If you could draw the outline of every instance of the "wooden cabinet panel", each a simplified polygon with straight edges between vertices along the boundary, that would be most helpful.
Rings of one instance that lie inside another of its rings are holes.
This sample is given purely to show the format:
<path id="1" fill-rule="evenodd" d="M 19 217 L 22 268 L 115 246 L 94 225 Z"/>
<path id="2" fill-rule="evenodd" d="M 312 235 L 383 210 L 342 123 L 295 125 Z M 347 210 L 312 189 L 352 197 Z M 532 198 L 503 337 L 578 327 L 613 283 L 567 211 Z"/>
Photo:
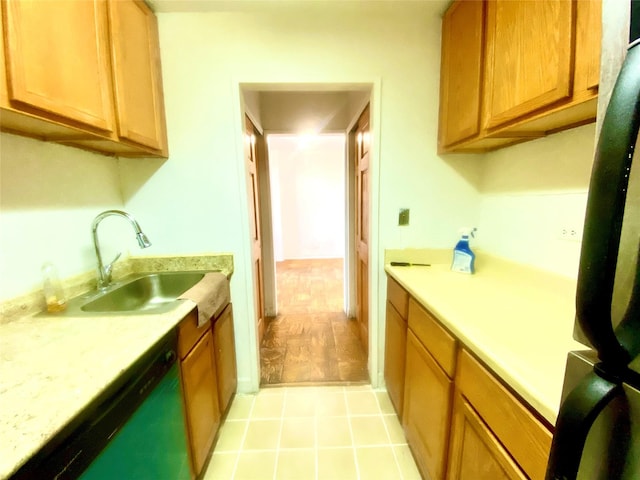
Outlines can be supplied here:
<path id="1" fill-rule="evenodd" d="M 210 451 L 220 423 L 220 416 L 214 356 L 212 332 L 209 329 L 181 364 L 183 390 L 192 461 L 195 475 L 200 473 Z"/>
<path id="2" fill-rule="evenodd" d="M 210 322 L 207 322 L 199 327 L 198 324 L 198 315 L 197 310 L 194 309 L 183 319 L 179 325 L 178 346 L 178 353 L 180 358 L 183 359 L 189 353 L 196 343 L 210 328 Z"/>
<path id="3" fill-rule="evenodd" d="M 480 133 L 480 126 L 482 71 L 484 58 L 484 13 L 485 3 L 480 1 L 459 1 L 452 5 L 447 11 L 443 19 L 440 95 L 439 149 L 476 136 Z"/>
<path id="4" fill-rule="evenodd" d="M 403 416 L 403 425 L 408 441 L 420 470 L 425 477 L 434 480 L 439 480 L 444 477 L 448 445 L 453 383 L 428 352 L 413 333 L 409 330 L 407 338 L 406 369 Z"/>
<path id="5" fill-rule="evenodd" d="M 408 326 L 425 346 L 433 357 L 444 371 L 452 378 L 454 374 L 456 365 L 456 339 L 441 326 L 426 309 L 422 308 L 412 297 L 409 302 Z"/>
<path id="6" fill-rule="evenodd" d="M 587 94 L 596 95 L 599 83 L 602 25 L 602 0 L 579 0 L 576 6 L 576 47 L 574 95 L 578 94 L 583 95 Z M 587 91 L 597 89 L 593 92 L 587 92 Z"/>
<path id="7" fill-rule="evenodd" d="M 408 304 L 409 296 L 406 290 L 396 281 L 391 277 L 387 277 L 387 300 L 391 303 L 402 318 L 406 320 L 408 313 Z"/>
<path id="8" fill-rule="evenodd" d="M 406 321 L 396 310 L 391 302 L 387 302 L 386 317 L 385 352 L 384 374 L 386 389 L 399 417 L 402 419 L 403 409 L 405 378 L 405 366 L 407 331 L 407 325 Z"/>
<path id="9" fill-rule="evenodd" d="M 213 335 L 215 350 L 215 358 L 217 373 L 218 394 L 220 409 L 221 413 L 225 413 L 236 390 L 237 382 L 236 355 L 232 306 L 230 303 L 215 321 L 213 325 Z"/>
<path id="10" fill-rule="evenodd" d="M 575 11 L 573 2 L 562 0 L 547 0 L 543 2 L 504 0 L 489 0 L 487 6 L 487 60 L 485 64 L 486 116 L 486 127 L 491 128 L 507 123 L 538 109 L 570 97 L 572 84 L 572 61 L 574 52 L 572 30 Z"/>
<path id="11" fill-rule="evenodd" d="M 527 475 L 533 479 L 543 479 L 545 475 L 546 465 L 551 446 L 552 434 L 534 415 L 489 372 L 465 350 L 461 349 L 459 354 L 456 378 L 456 385 L 460 392 L 465 397 Z"/>
<path id="12" fill-rule="evenodd" d="M 120 138 L 160 151 L 167 155 L 166 134 L 157 27 L 156 17 L 142 0 L 109 0 L 109 16 L 111 27 L 111 45 L 118 124 L 118 131 Z"/>
<path id="13" fill-rule="evenodd" d="M 106 5 L 104 0 L 79 1 L 35 2 L 16 0 L 2 1 L 5 37 L 6 71 L 8 106 L 17 106 L 29 112 L 43 112 L 47 115 L 54 115 L 59 121 L 109 132 L 114 131 L 111 68 L 109 59 Z"/>
<path id="14" fill-rule="evenodd" d="M 454 403 L 451 438 L 451 448 L 449 456 L 449 467 L 447 475 L 447 480 L 523 480 L 527 478 L 511 458 L 504 448 L 469 404 L 461 395 L 457 394 Z"/>

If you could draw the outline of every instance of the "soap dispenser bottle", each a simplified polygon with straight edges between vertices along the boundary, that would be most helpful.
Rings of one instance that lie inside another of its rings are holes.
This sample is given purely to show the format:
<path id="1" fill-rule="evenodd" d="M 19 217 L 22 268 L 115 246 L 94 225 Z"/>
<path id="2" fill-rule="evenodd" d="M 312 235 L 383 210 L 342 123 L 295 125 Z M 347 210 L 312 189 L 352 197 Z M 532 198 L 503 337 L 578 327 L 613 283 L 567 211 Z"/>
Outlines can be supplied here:
<path id="1" fill-rule="evenodd" d="M 453 251 L 453 259 L 451 269 L 453 271 L 461 273 L 471 274 L 475 273 L 475 255 L 469 245 L 469 237 L 474 237 L 475 228 L 464 228 L 460 230 L 461 237 L 457 243 Z"/>
<path id="2" fill-rule="evenodd" d="M 43 287 L 43 291 L 46 303 L 47 312 L 54 313 L 64 311 L 67 305 L 66 298 L 58 274 L 56 267 L 51 263 L 47 262 L 42 265 Z"/>

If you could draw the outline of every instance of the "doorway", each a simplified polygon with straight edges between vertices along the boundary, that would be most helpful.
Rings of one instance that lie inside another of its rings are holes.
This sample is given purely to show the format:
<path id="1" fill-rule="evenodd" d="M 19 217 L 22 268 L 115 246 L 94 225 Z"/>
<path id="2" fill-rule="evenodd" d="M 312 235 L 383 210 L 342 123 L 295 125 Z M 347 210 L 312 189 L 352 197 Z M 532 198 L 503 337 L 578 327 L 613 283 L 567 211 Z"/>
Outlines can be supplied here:
<path id="1" fill-rule="evenodd" d="M 262 290 L 255 295 L 264 300 L 264 335 L 260 343 L 260 385 L 354 383 L 369 382 L 367 350 L 356 314 L 361 311 L 355 304 L 363 295 L 356 296 L 356 186 L 354 129 L 369 99 L 370 90 L 331 92 L 280 91 L 256 91 L 242 90 L 246 113 L 256 124 L 264 139 L 263 158 L 258 157 L 259 202 L 263 247 L 264 278 Z"/>
<path id="2" fill-rule="evenodd" d="M 277 315 L 268 318 L 266 329 L 260 348 L 262 385 L 305 383 L 362 382 L 368 381 L 365 350 L 358 336 L 358 324 L 345 313 L 344 292 L 347 172 L 346 165 L 346 135 L 341 133 L 315 135 L 305 134 L 271 134 L 267 136 L 271 200 L 271 215 L 276 278 Z"/>

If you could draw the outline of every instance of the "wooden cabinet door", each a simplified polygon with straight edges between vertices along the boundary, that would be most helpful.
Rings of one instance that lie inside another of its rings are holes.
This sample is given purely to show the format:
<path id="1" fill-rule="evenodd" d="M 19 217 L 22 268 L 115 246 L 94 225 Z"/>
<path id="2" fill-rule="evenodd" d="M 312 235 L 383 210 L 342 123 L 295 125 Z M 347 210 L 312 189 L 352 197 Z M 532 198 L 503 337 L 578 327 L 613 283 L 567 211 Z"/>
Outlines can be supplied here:
<path id="1" fill-rule="evenodd" d="M 356 240 L 356 318 L 359 326 L 360 336 L 364 349 L 368 351 L 369 327 L 369 271 L 368 267 L 369 251 L 369 203 L 370 187 L 369 164 L 370 136 L 370 112 L 368 104 L 359 119 L 356 128 L 356 162 L 355 166 L 356 190 Z"/>
<path id="2" fill-rule="evenodd" d="M 405 364 L 407 337 L 407 323 L 396 310 L 388 300 L 386 311 L 385 363 L 384 370 L 384 375 L 387 391 L 399 417 L 402 418 L 404 395 L 405 373 Z"/>
<path id="3" fill-rule="evenodd" d="M 602 27 L 602 0 L 579 0 L 576 7 L 576 48 L 574 86 L 574 96 L 590 90 L 595 90 L 591 95 L 596 95 L 599 82 Z"/>
<path id="4" fill-rule="evenodd" d="M 237 384 L 237 376 L 235 342 L 232 306 L 233 305 L 229 304 L 219 318 L 214 322 L 213 329 L 213 335 L 215 350 L 215 359 L 217 371 L 219 405 L 221 414 L 226 412 L 232 397 L 236 390 Z"/>
<path id="5" fill-rule="evenodd" d="M 527 478 L 471 406 L 461 395 L 457 394 L 453 412 L 451 448 L 449 458 L 448 480 L 523 480 Z"/>
<path id="6" fill-rule="evenodd" d="M 142 0 L 109 0 L 109 17 L 111 26 L 112 56 L 118 124 L 118 133 L 120 138 L 167 153 L 166 131 L 157 26 L 156 17 Z"/>
<path id="7" fill-rule="evenodd" d="M 489 0 L 487 6 L 487 50 L 484 74 L 486 79 L 485 88 L 486 114 L 485 127 L 491 128 L 508 123 L 531 112 L 570 97 L 573 77 L 572 62 L 574 51 L 573 30 L 575 11 L 575 2 L 564 0 L 531 1 L 527 0 Z"/>
<path id="8" fill-rule="evenodd" d="M 108 43 L 106 5 L 104 0 L 69 1 L 42 1 L 5 0 L 1 4 L 5 23 L 5 46 L 8 89 L 8 99 L 12 107 L 61 121 L 107 132 L 114 131 L 114 114 Z"/>
<path id="9" fill-rule="evenodd" d="M 214 351 L 212 333 L 209 329 L 183 361 L 181 365 L 182 380 L 188 431 L 189 435 L 191 455 L 194 472 L 196 476 L 200 473 L 210 451 L 220 423 L 220 415 L 214 357 Z"/>
<path id="10" fill-rule="evenodd" d="M 480 1 L 458 0 L 447 11 L 443 20 L 442 32 L 440 98 L 439 145 L 440 149 L 476 136 L 480 133 L 482 68 L 484 60 L 484 13 L 485 3 Z"/>
<path id="11" fill-rule="evenodd" d="M 442 480 L 445 474 L 448 445 L 453 385 L 452 381 L 437 364 L 413 333 L 409 330 L 407 340 L 405 388 L 404 394 L 403 425 L 409 445 L 413 452 L 418 466 L 424 477 L 434 480 Z"/>

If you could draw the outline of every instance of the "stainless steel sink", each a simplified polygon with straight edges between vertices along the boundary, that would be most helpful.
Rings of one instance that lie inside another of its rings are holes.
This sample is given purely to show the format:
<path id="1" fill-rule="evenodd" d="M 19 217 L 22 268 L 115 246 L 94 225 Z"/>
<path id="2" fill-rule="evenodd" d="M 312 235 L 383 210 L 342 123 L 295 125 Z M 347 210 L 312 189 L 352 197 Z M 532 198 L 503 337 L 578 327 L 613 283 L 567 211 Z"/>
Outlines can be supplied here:
<path id="1" fill-rule="evenodd" d="M 67 316 L 107 315 L 111 314 L 126 315 L 151 314 L 162 313 L 173 309 L 177 304 L 179 297 L 202 279 L 207 272 L 201 271 L 197 272 L 168 272 L 130 275 L 119 282 L 110 286 L 106 291 L 94 292 L 77 297 L 69 301 L 66 311 L 60 314 Z"/>
<path id="2" fill-rule="evenodd" d="M 154 309 L 176 301 L 178 297 L 195 285 L 204 277 L 204 273 L 196 272 L 172 272 L 151 274 L 144 276 L 124 285 L 118 287 L 83 305 L 80 310 L 87 312 L 114 312 L 139 311 Z"/>

